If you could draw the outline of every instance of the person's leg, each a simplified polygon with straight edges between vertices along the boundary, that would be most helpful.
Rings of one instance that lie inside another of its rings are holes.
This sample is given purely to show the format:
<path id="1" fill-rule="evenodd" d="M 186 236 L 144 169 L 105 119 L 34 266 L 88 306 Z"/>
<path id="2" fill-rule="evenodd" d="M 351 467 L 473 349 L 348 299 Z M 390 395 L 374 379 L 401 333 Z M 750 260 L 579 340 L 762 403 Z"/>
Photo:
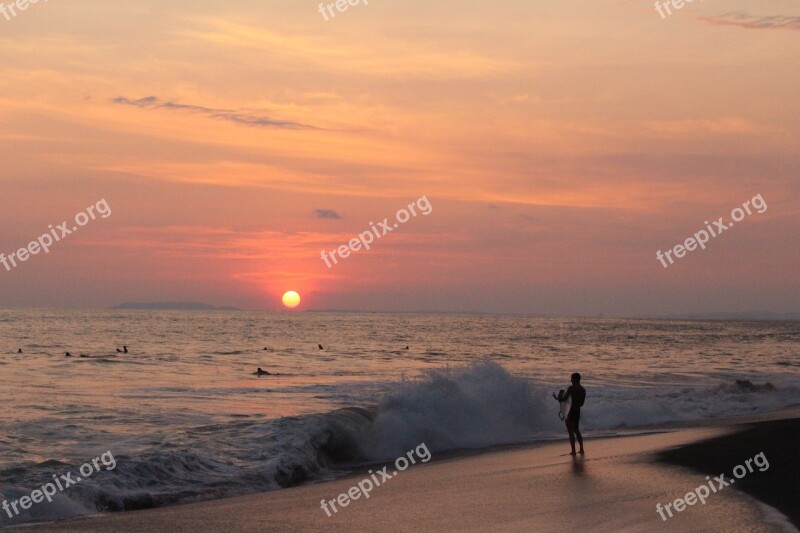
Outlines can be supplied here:
<path id="1" fill-rule="evenodd" d="M 584 453 L 584 451 L 582 435 L 579 429 L 579 419 L 575 421 L 575 426 L 574 431 L 578 441 L 580 449 L 580 453 Z M 573 446 L 573 451 L 574 449 L 574 444 Z"/>
<path id="2" fill-rule="evenodd" d="M 571 454 L 574 455 L 576 454 L 575 449 L 575 440 L 574 426 L 572 420 L 566 419 L 566 424 L 569 436 L 571 448 Z"/>

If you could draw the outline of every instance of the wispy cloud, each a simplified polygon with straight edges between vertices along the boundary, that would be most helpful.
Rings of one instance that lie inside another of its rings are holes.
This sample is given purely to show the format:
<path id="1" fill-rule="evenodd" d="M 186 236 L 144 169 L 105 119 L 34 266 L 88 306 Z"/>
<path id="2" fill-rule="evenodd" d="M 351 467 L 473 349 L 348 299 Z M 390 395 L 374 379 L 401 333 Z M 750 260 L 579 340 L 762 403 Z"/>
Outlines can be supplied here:
<path id="1" fill-rule="evenodd" d="M 784 29 L 800 31 L 800 16 L 785 16 L 781 15 L 769 16 L 760 16 L 742 12 L 732 12 L 716 17 L 703 17 L 699 20 L 715 25 L 735 26 L 747 29 Z"/>
<path id="2" fill-rule="evenodd" d="M 712 135 L 752 135 L 760 133 L 759 126 L 743 118 L 728 117 L 724 118 L 646 121 L 642 124 L 645 131 L 649 133 L 655 133 L 662 136 L 673 137 L 685 137 L 689 135 L 705 136 Z"/>
<path id="3" fill-rule="evenodd" d="M 326 219 L 340 219 L 342 218 L 340 214 L 333 210 L 327 209 L 314 209 L 314 214 L 317 218 Z"/>
<path id="4" fill-rule="evenodd" d="M 284 33 L 253 24 L 242 24 L 218 17 L 201 17 L 194 18 L 199 29 L 179 31 L 178 34 L 189 38 L 194 45 L 201 41 L 220 47 L 240 50 L 236 61 L 244 61 L 251 57 L 260 62 L 263 54 L 269 54 L 271 66 L 280 65 L 296 69 L 298 65 L 306 65 L 316 72 L 356 73 L 360 76 L 383 77 L 400 77 L 406 81 L 410 78 L 429 79 L 461 79 L 505 77 L 524 68 L 520 61 L 497 54 L 487 54 L 486 48 L 477 43 L 416 43 L 411 40 L 396 40 L 381 34 L 365 34 L 364 39 L 372 42 L 374 46 L 365 46 L 342 39 L 302 34 Z"/>
<path id="5" fill-rule="evenodd" d="M 133 106 L 141 108 L 161 109 L 190 112 L 207 115 L 214 119 L 223 120 L 251 127 L 292 129 L 309 129 L 318 130 L 322 128 L 292 121 L 278 120 L 241 111 L 213 108 L 197 105 L 179 103 L 172 101 L 165 101 L 155 96 L 150 96 L 137 99 L 132 99 L 121 96 L 113 99 L 114 103 Z"/>

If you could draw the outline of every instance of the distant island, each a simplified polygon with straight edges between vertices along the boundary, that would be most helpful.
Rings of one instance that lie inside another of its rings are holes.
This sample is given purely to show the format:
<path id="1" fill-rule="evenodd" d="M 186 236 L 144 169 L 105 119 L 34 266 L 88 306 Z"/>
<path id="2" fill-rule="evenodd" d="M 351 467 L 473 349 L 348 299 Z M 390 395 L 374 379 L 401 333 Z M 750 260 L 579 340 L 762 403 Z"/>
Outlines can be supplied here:
<path id="1" fill-rule="evenodd" d="M 241 309 L 234 307 L 222 307 L 193 302 L 126 302 L 119 305 L 111 307 L 111 309 L 146 310 L 179 310 L 202 311 L 238 311 Z"/>

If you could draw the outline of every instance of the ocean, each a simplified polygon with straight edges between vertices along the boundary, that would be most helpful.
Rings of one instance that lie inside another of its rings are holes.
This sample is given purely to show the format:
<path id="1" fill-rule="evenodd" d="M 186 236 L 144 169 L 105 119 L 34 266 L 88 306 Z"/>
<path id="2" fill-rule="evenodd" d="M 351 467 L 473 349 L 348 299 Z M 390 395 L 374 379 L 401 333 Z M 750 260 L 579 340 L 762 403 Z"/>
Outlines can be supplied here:
<path id="1" fill-rule="evenodd" d="M 113 454 L 117 467 L 99 471 L 55 496 L 53 503 L 41 502 L 13 517 L 0 510 L 0 526 L 151 507 L 265 491 L 337 477 L 361 465 L 391 460 L 424 442 L 435 458 L 438 453 L 560 438 L 569 446 L 552 392 L 567 386 L 571 372 L 580 372 L 588 394 L 581 421 L 585 436 L 642 431 L 664 423 L 676 424 L 771 411 L 800 403 L 800 322 L 551 318 L 435 314 L 210 312 L 103 310 L 0 310 L 0 500 L 15 500 L 106 452 Z M 257 366 L 272 375 L 254 376 Z M 117 353 L 126 344 L 129 353 Z"/>

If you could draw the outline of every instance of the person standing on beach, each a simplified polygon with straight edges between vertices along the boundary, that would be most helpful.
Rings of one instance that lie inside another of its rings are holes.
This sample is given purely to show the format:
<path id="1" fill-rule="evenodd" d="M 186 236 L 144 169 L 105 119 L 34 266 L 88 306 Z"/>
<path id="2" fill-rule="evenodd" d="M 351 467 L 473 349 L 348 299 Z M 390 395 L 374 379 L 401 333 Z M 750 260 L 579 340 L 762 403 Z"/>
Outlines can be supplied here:
<path id="1" fill-rule="evenodd" d="M 581 374 L 576 372 L 571 375 L 571 381 L 572 385 L 566 389 L 563 393 L 558 396 L 553 395 L 558 401 L 563 402 L 571 398 L 571 404 L 570 409 L 565 421 L 569 436 L 571 448 L 571 455 L 576 456 L 575 444 L 576 436 L 580 447 L 579 453 L 584 455 L 583 439 L 579 428 L 580 418 L 580 409 L 584 404 L 586 396 L 586 389 L 580 384 L 581 378 Z"/>

